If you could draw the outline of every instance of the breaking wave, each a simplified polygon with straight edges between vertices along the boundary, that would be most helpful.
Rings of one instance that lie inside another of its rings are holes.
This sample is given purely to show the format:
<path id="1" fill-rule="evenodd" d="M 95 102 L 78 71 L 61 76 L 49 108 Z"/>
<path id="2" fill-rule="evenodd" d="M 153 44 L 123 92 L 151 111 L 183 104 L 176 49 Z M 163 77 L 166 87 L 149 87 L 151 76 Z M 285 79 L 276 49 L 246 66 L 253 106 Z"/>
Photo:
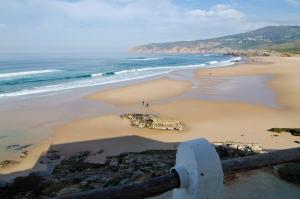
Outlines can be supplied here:
<path id="1" fill-rule="evenodd" d="M 60 72 L 61 70 L 54 69 L 51 69 L 47 70 L 42 70 L 26 71 L 16 72 L 8 73 L 4 73 L 0 74 L 0 78 L 13 78 L 23 76 L 29 76 L 34 75 L 47 73 Z"/>

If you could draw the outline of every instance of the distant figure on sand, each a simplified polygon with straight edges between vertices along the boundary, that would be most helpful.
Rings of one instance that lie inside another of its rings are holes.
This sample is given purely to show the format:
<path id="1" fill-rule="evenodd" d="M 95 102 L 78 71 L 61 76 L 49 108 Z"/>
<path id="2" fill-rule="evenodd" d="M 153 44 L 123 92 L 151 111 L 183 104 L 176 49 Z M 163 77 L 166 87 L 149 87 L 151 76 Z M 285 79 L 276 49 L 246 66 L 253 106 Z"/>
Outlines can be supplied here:
<path id="1" fill-rule="evenodd" d="M 147 103 L 146 106 L 147 108 L 149 105 L 149 103 Z"/>
<path id="2" fill-rule="evenodd" d="M 146 104 L 144 103 L 146 102 L 142 101 L 142 105 Z"/>

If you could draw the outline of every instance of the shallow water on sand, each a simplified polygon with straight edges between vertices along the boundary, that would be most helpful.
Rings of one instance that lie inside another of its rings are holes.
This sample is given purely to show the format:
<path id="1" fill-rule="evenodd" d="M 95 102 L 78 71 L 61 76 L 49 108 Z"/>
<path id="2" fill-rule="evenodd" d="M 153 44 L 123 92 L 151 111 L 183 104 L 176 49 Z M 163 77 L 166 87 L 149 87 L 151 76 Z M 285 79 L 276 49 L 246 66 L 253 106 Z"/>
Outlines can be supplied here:
<path id="1" fill-rule="evenodd" d="M 271 75 L 240 76 L 221 76 L 223 77 L 215 76 L 203 77 L 199 79 L 195 77 L 194 70 L 186 70 L 180 72 L 176 71 L 168 75 L 170 78 L 178 80 L 187 80 L 192 81 L 193 85 L 191 90 L 181 97 L 186 98 L 193 98 L 203 100 L 231 101 L 241 102 L 254 104 L 266 106 L 274 108 L 280 108 L 280 107 L 276 100 L 276 95 L 269 86 L 267 82 L 273 78 Z"/>

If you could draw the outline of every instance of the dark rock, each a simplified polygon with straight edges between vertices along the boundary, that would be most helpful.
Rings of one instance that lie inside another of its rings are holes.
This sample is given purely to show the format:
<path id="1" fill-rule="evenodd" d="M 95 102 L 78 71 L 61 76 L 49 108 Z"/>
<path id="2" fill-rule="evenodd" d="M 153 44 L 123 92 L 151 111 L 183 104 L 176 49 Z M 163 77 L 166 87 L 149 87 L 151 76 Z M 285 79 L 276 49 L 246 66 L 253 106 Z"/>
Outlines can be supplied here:
<path id="1" fill-rule="evenodd" d="M 0 181 L 0 188 L 6 187 L 8 184 L 8 182 L 4 181 Z"/>
<path id="2" fill-rule="evenodd" d="M 85 181 L 90 182 L 94 182 L 98 180 L 100 178 L 98 176 L 94 175 L 93 176 L 89 176 L 89 177 L 85 179 Z"/>
<path id="3" fill-rule="evenodd" d="M 47 153 L 58 153 L 60 151 L 51 149 L 47 151 L 49 152 Z"/>
<path id="4" fill-rule="evenodd" d="M 27 151 L 22 151 L 20 157 L 20 158 L 24 158 L 28 156 L 27 155 L 30 153 Z"/>
<path id="5" fill-rule="evenodd" d="M 138 178 L 144 175 L 144 173 L 142 171 L 138 170 L 137 171 L 133 173 L 132 177 L 133 179 Z"/>
<path id="6" fill-rule="evenodd" d="M 294 136 L 300 136 L 300 128 L 272 128 L 267 131 L 269 131 L 279 133 L 285 132 L 289 133 Z"/>
<path id="7" fill-rule="evenodd" d="M 61 161 L 50 175 L 39 176 L 36 180 L 32 177 L 24 177 L 21 183 L 27 183 L 26 179 L 29 181 L 28 186 L 32 186 L 32 190 L 28 187 L 25 190 L 21 189 L 20 180 L 11 185 L 9 189 L 0 189 L 0 198 L 11 198 L 19 196 L 15 198 L 24 198 L 22 194 L 29 194 L 31 198 L 48 198 L 54 196 L 58 196 L 66 194 L 98 188 L 102 188 L 121 185 L 125 185 L 146 180 L 167 174 L 174 165 L 176 158 L 176 150 L 148 150 L 141 152 L 136 152 L 122 153 L 116 156 L 107 157 L 105 164 L 90 163 L 84 161 L 89 154 L 89 152 L 80 152 L 69 158 Z M 216 149 L 222 159 L 245 156 L 246 155 L 255 154 L 258 148 L 253 145 L 230 142 L 225 142 L 215 146 Z M 56 154 L 56 152 L 46 154 Z M 34 185 L 30 184 L 34 181 Z"/>
<path id="8" fill-rule="evenodd" d="M 22 198 L 24 197 L 19 197 L 17 196 L 23 195 L 32 196 L 32 197 L 33 198 L 37 198 L 33 196 L 36 196 L 40 194 L 40 192 L 43 188 L 41 183 L 42 179 L 41 177 L 34 174 L 31 174 L 31 175 L 24 177 L 17 177 L 11 185 L 9 185 L 4 188 L 0 189 L 0 198 L 12 198 L 11 196 L 15 196 L 13 198 Z"/>
<path id="9" fill-rule="evenodd" d="M 4 168 L 12 166 L 20 163 L 20 161 L 12 160 L 5 160 L 0 162 L 0 167 Z"/>
<path id="10" fill-rule="evenodd" d="M 129 120 L 131 125 L 140 128 L 146 128 L 164 130 L 183 130 L 183 128 L 181 124 L 178 120 L 163 120 L 158 117 L 158 116 L 151 114 L 130 113 L 129 113 L 127 114 L 122 114 L 120 117 L 124 119 L 128 119 Z"/>
<path id="11" fill-rule="evenodd" d="M 15 144 L 14 145 L 10 145 L 6 147 L 7 150 L 14 149 L 20 146 L 21 145 Z"/>
<path id="12" fill-rule="evenodd" d="M 51 160 L 55 160 L 60 159 L 60 155 L 55 153 L 51 153 L 47 155 L 47 159 L 48 158 Z"/>
<path id="13" fill-rule="evenodd" d="M 108 166 L 113 170 L 118 170 L 119 166 L 119 160 L 116 158 L 111 158 L 109 161 Z"/>
<path id="14" fill-rule="evenodd" d="M 18 144 L 12 144 L 14 145 L 10 145 L 5 148 L 8 150 L 12 150 L 19 151 L 27 148 L 33 145 L 31 144 L 21 146 Z"/>
<path id="15" fill-rule="evenodd" d="M 99 149 L 96 153 L 97 154 L 101 154 L 105 151 L 103 149 Z"/>
<path id="16" fill-rule="evenodd" d="M 66 187 L 68 188 L 64 188 L 57 193 L 58 196 L 62 196 L 74 193 L 80 192 L 80 189 L 76 187 Z"/>
<path id="17" fill-rule="evenodd" d="M 80 182 L 80 186 L 85 187 L 90 183 L 85 180 L 84 180 Z"/>
<path id="18" fill-rule="evenodd" d="M 27 144 L 29 145 L 18 146 L 20 147 L 15 148 L 15 150 L 22 150 L 27 148 L 33 145 L 31 144 Z"/>
<path id="19" fill-rule="evenodd" d="M 69 172 L 73 173 L 77 171 L 81 171 L 89 169 L 94 169 L 102 167 L 102 165 L 100 164 L 95 163 L 91 163 L 80 161 L 75 161 L 71 159 L 72 160 L 68 159 L 70 160 L 63 160 L 60 164 L 56 166 L 53 172 L 57 174 L 66 171 L 68 174 Z"/>
<path id="20" fill-rule="evenodd" d="M 74 155 L 70 157 L 70 160 L 79 161 L 84 161 L 90 154 L 90 152 L 88 151 L 81 151 L 74 154 Z"/>
<path id="21" fill-rule="evenodd" d="M 298 184 L 300 184 L 300 163 L 287 163 L 289 164 L 285 164 L 273 167 L 273 171 L 282 179 L 286 180 L 286 181 Z"/>

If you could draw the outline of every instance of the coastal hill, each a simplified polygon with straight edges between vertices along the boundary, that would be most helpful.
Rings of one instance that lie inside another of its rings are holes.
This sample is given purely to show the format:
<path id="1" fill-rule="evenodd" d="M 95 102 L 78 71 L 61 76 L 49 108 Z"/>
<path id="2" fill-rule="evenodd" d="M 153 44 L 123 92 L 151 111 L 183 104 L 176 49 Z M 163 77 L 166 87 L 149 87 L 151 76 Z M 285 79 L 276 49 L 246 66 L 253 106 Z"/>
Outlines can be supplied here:
<path id="1" fill-rule="evenodd" d="M 130 51 L 135 52 L 165 53 L 220 53 L 224 54 L 233 53 L 256 53 L 270 51 L 274 51 L 294 53 L 300 53 L 300 26 L 269 26 L 248 32 L 232 35 L 222 37 L 203 40 L 183 41 L 172 42 L 162 43 L 153 43 L 139 46 L 131 48 Z"/>

